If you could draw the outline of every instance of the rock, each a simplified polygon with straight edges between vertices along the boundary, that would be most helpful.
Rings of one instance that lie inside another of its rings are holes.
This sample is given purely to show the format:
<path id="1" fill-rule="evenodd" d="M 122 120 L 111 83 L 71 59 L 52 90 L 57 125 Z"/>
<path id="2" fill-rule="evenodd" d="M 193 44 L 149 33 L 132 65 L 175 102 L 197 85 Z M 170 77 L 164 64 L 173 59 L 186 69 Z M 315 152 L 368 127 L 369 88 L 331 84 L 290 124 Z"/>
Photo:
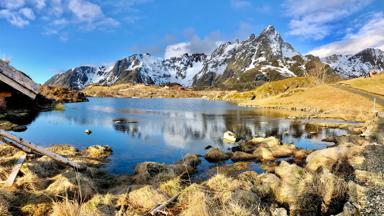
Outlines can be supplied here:
<path id="1" fill-rule="evenodd" d="M 173 178 L 179 177 L 183 174 L 190 174 L 196 171 L 196 168 L 201 162 L 198 155 L 188 155 L 183 158 L 184 159 L 179 161 L 174 164 L 169 164 L 169 165 L 161 163 L 153 162 L 145 162 L 137 164 L 135 168 L 135 174 L 133 177 L 134 181 L 139 184 L 151 183 L 157 183 L 157 182 L 169 180 Z"/>
<path id="2" fill-rule="evenodd" d="M 258 147 L 254 152 L 253 154 L 261 161 L 268 161 L 275 160 L 275 158 L 272 153 L 268 148 L 264 147 Z"/>
<path id="3" fill-rule="evenodd" d="M 230 153 L 226 153 L 222 152 L 219 148 L 213 148 L 213 149 L 206 153 L 205 156 L 204 156 L 207 161 L 212 162 L 218 162 L 227 160 L 231 158 L 232 154 Z"/>
<path id="4" fill-rule="evenodd" d="M 287 210 L 284 208 L 277 208 L 273 211 L 272 216 L 288 216 Z"/>
<path id="5" fill-rule="evenodd" d="M 88 129 L 83 132 L 88 135 L 92 134 L 92 131 Z"/>
<path id="6" fill-rule="evenodd" d="M 294 153 L 296 149 L 295 145 L 291 144 L 284 144 L 282 145 L 275 145 L 269 148 L 273 156 L 273 157 L 277 158 L 282 157 L 286 157 L 290 156 Z"/>
<path id="7" fill-rule="evenodd" d="M 17 132 L 23 132 L 27 130 L 27 127 L 23 125 L 18 125 L 20 126 L 16 126 L 12 127 L 12 131 Z"/>
<path id="8" fill-rule="evenodd" d="M 294 151 L 293 156 L 294 156 L 296 160 L 302 160 L 306 158 L 309 153 L 310 155 L 311 151 L 309 150 L 301 149 L 297 149 L 299 150 Z"/>
<path id="9" fill-rule="evenodd" d="M 253 153 L 258 146 L 258 145 L 252 142 L 248 141 L 246 142 L 241 142 L 239 146 L 239 150 L 240 150 L 247 153 Z"/>
<path id="10" fill-rule="evenodd" d="M 225 132 L 223 137 L 224 141 L 231 142 L 236 142 L 238 138 L 238 137 L 235 133 L 230 131 L 227 131 Z"/>
<path id="11" fill-rule="evenodd" d="M 252 154 L 247 153 L 238 151 L 234 152 L 231 158 L 231 160 L 236 162 L 237 161 L 247 161 L 256 159 L 256 156 Z"/>
<path id="12" fill-rule="evenodd" d="M 82 153 L 87 156 L 92 158 L 101 159 L 105 159 L 109 157 L 112 153 L 112 149 L 110 146 L 104 145 L 105 146 L 97 145 L 92 145 L 94 146 L 90 146 L 85 149 L 84 149 Z"/>
<path id="13" fill-rule="evenodd" d="M 269 137 L 265 138 L 261 137 L 256 137 L 252 139 L 251 138 L 251 142 L 255 143 L 256 144 L 263 144 L 267 146 L 267 147 L 271 147 L 276 146 L 280 144 L 280 141 L 275 137 Z"/>
<path id="14" fill-rule="evenodd" d="M 306 160 L 307 162 L 306 169 L 307 169 L 314 172 L 315 171 L 320 167 L 323 167 L 329 170 L 332 170 L 333 165 L 340 159 L 344 158 L 346 157 L 348 152 L 348 148 L 344 146 L 337 146 L 339 147 L 334 147 L 315 151 L 308 155 Z"/>
<path id="15" fill-rule="evenodd" d="M 210 145 L 208 145 L 203 149 L 207 150 L 212 148 L 212 146 Z"/>

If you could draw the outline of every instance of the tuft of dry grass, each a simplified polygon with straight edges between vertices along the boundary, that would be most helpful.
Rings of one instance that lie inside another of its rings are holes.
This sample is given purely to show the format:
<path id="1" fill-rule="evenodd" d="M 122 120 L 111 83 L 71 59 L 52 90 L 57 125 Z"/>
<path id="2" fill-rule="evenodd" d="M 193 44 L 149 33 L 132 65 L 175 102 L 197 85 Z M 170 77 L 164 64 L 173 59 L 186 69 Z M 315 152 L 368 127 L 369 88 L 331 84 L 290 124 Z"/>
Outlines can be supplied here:
<path id="1" fill-rule="evenodd" d="M 159 189 L 160 191 L 165 193 L 166 194 L 170 197 L 174 196 L 182 190 L 182 187 L 180 182 L 180 178 L 178 177 L 176 178 L 175 178 L 160 184 Z"/>
<path id="2" fill-rule="evenodd" d="M 52 211 L 51 216 L 81 216 L 81 206 L 78 202 L 67 199 L 63 200 L 65 201 L 59 202 L 54 202 L 52 206 Z"/>
<path id="3" fill-rule="evenodd" d="M 183 208 L 183 210 L 180 215 L 185 216 L 208 216 L 213 215 L 209 206 L 212 201 L 210 200 L 209 195 L 206 194 L 204 189 L 200 186 L 196 184 L 193 184 L 183 190 L 179 197 L 179 203 Z"/>

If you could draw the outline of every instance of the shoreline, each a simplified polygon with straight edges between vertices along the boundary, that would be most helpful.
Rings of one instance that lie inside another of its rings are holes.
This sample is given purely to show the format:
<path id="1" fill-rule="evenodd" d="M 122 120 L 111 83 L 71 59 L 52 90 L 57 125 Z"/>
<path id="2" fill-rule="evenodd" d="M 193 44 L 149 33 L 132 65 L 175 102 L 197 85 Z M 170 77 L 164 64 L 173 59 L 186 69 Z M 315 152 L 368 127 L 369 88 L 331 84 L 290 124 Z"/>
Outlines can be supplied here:
<path id="1" fill-rule="evenodd" d="M 83 173 L 61 165 L 48 158 L 32 156 L 21 171 L 25 175 L 18 177 L 14 187 L 1 192 L 15 194 L 13 199 L 0 194 L 0 208 L 6 206 L 13 214 L 17 208 L 20 213 L 27 214 L 33 212 L 55 213 L 58 208 L 72 208 L 95 215 L 113 215 L 119 212 L 130 212 L 135 214 L 145 214 L 159 204 L 165 203 L 174 196 L 178 195 L 177 199 L 167 205 L 167 211 L 185 214 L 189 212 L 204 211 L 208 214 L 213 208 L 217 212 L 235 213 L 239 210 L 249 212 L 256 205 L 262 204 L 265 208 L 256 210 L 260 213 L 284 212 L 294 215 L 317 203 L 307 203 L 302 199 L 307 199 L 305 194 L 318 187 L 316 178 L 323 179 L 328 182 L 326 188 L 313 192 L 323 200 L 321 210 L 309 209 L 312 213 L 327 212 L 340 213 L 348 206 L 348 211 L 352 209 L 363 212 L 370 208 L 370 197 L 364 195 L 377 187 L 381 187 L 382 174 L 372 172 L 371 168 L 365 168 L 366 152 L 373 148 L 384 152 L 384 146 L 371 143 L 370 139 L 375 136 L 376 132 L 363 138 L 360 134 L 337 137 L 337 144 L 324 149 L 311 151 L 292 150 L 289 145 L 281 144 L 279 140 L 271 138 L 257 138 L 253 140 L 245 140 L 240 146 L 240 151 L 236 151 L 228 158 L 224 152 L 209 150 L 205 156 L 218 161 L 232 158 L 235 163 L 219 166 L 216 174 L 200 182 L 191 182 L 191 176 L 197 169 L 200 160 L 198 155 L 186 155 L 182 161 L 171 164 L 151 162 L 137 163 L 134 175 L 111 175 L 99 168 L 106 163 L 111 152 L 106 146 L 91 146 L 81 151 L 69 145 L 58 145 L 47 148 L 91 168 L 87 172 Z M 253 171 L 247 171 L 248 163 L 256 158 L 263 163 L 264 174 Z M 35 201 L 16 202 L 18 195 L 34 197 L 42 204 L 34 205 Z M 3 159 L 8 158 L 7 152 L 18 155 L 13 147 L 1 146 Z M 293 155 L 298 161 L 286 160 L 275 162 L 272 155 L 279 156 Z M 372 124 L 365 127 L 364 134 L 376 126 Z M 343 190 L 343 194 L 333 194 L 335 190 Z M 213 151 L 218 153 L 212 157 L 208 153 Z M 265 200 L 266 195 L 276 198 Z M 341 202 L 337 206 L 330 205 L 334 202 Z M 349 168 L 345 170 L 343 163 L 347 163 Z M 80 204 L 75 204 L 79 198 L 81 192 Z M 356 190 L 360 190 L 359 194 L 352 194 Z M 348 177 L 353 173 L 355 180 Z M 284 190 L 293 191 L 287 194 Z M 191 200 L 198 200 L 193 204 Z M 57 201 L 52 203 L 52 198 Z M 369 199 L 366 204 L 364 199 Z M 201 210 L 201 205 L 206 206 Z"/>

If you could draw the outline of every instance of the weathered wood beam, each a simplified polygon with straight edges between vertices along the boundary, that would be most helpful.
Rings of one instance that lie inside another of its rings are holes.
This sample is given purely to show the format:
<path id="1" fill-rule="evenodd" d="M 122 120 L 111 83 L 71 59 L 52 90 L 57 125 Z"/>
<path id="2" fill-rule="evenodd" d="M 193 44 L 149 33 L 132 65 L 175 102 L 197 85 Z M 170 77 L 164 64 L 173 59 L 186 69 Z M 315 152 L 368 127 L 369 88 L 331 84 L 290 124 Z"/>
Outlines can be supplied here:
<path id="1" fill-rule="evenodd" d="M 37 92 L 32 91 L 31 89 L 27 88 L 21 84 L 13 80 L 7 76 L 1 73 L 0 74 L 0 80 L 18 91 L 26 95 L 32 99 L 35 99 L 37 95 Z"/>
<path id="2" fill-rule="evenodd" d="M 0 140 L 4 143 L 10 145 L 23 151 L 27 153 L 33 153 L 31 149 L 22 145 L 18 144 L 19 143 L 9 141 L 4 138 L 1 137 Z"/>
<path id="3" fill-rule="evenodd" d="M 21 167 L 24 162 L 26 158 L 27 154 L 24 153 L 22 156 L 20 156 L 15 165 L 11 173 L 8 178 L 5 182 L 3 186 L 4 187 L 11 187 L 13 184 Z"/>
<path id="4" fill-rule="evenodd" d="M 27 141 L 17 137 L 11 134 L 4 131 L 0 131 L 0 136 L 13 141 L 19 144 L 32 150 L 33 151 L 43 155 L 45 155 L 63 164 L 68 165 L 80 171 L 87 169 L 85 168 L 87 167 L 78 164 L 60 155 L 53 152 L 49 151 L 44 148 Z"/>

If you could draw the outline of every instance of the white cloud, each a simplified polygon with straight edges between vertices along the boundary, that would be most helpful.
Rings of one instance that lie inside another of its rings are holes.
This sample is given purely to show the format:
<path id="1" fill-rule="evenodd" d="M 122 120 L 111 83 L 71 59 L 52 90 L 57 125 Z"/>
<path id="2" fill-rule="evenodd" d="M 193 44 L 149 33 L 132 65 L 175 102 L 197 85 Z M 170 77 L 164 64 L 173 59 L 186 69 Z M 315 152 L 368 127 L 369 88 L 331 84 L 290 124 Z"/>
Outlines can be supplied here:
<path id="1" fill-rule="evenodd" d="M 176 44 L 168 45 L 165 50 L 164 57 L 165 58 L 177 57 L 181 56 L 186 53 L 190 53 L 191 52 L 190 48 L 191 44 L 190 42 L 182 42 Z"/>
<path id="2" fill-rule="evenodd" d="M 59 36 L 68 33 L 69 29 L 74 27 L 81 31 L 106 30 L 112 29 L 116 27 L 121 23 L 112 17 L 105 14 L 100 4 L 93 3 L 97 0 L 0 0 L 0 19 L 4 19 L 14 26 L 22 28 L 27 26 L 36 20 L 44 22 L 43 32 L 47 35 L 47 32 L 57 32 L 54 34 Z M 52 33 L 48 34 L 48 35 L 52 35 Z"/>
<path id="3" fill-rule="evenodd" d="M 192 54 L 195 53 L 207 53 L 205 54 L 212 52 L 218 45 L 219 40 L 220 42 L 220 37 L 219 33 L 215 32 L 213 32 L 202 38 L 198 36 L 194 30 L 195 29 L 189 28 L 184 31 L 184 35 L 186 36 L 187 40 L 183 42 L 172 44 L 166 46 L 164 54 L 164 58 L 180 56 L 186 53 Z"/>
<path id="4" fill-rule="evenodd" d="M 26 19 L 33 20 L 35 19 L 35 15 L 32 9 L 30 8 L 21 8 L 19 11 L 20 14 L 26 18 Z"/>
<path id="5" fill-rule="evenodd" d="M 46 6 L 46 1 L 44 0 L 34 0 L 34 5 L 37 9 L 41 10 L 42 9 Z"/>
<path id="6" fill-rule="evenodd" d="M 0 18 L 6 19 L 9 23 L 17 27 L 23 27 L 29 24 L 29 20 L 23 17 L 17 12 L 15 13 L 9 10 L 5 9 L 2 10 L 0 10 Z"/>
<path id="7" fill-rule="evenodd" d="M 372 2 L 372 0 L 310 0 L 312 1 L 304 0 L 286 0 L 283 6 L 285 9 L 286 13 L 291 19 L 289 25 L 291 30 L 290 34 L 307 38 L 322 39 L 332 33 L 337 22 L 347 17 L 360 10 Z"/>
<path id="8" fill-rule="evenodd" d="M 231 0 L 230 3 L 231 3 L 231 7 L 235 9 L 244 9 L 248 8 L 252 6 L 252 3 L 248 0 Z"/>
<path id="9" fill-rule="evenodd" d="M 70 0 L 68 4 L 68 8 L 74 15 L 78 20 L 87 22 L 95 20 L 103 17 L 104 16 L 102 11 L 100 7 L 97 5 L 87 1 L 81 0 Z"/>
<path id="10" fill-rule="evenodd" d="M 22 7 L 26 4 L 26 1 L 24 0 L 1 0 L 0 3 L 0 7 L 4 8 L 9 10 L 18 9 Z"/>
<path id="11" fill-rule="evenodd" d="M 330 43 L 317 48 L 316 48 L 308 53 L 322 57 L 328 56 L 334 54 L 354 54 L 366 48 L 379 48 L 384 50 L 384 13 L 378 13 L 373 15 L 373 17 L 364 24 L 359 30 L 354 33 L 350 33 L 343 38 L 342 40 Z"/>

